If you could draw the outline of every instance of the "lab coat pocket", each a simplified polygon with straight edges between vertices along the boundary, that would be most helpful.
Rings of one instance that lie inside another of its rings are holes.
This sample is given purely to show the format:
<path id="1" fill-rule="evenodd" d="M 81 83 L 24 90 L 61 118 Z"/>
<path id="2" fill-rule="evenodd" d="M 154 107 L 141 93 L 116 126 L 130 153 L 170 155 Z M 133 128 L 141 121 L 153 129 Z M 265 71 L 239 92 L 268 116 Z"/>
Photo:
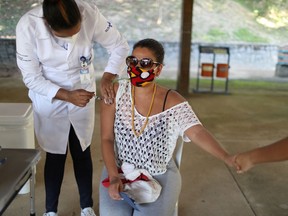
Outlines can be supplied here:
<path id="1" fill-rule="evenodd" d="M 33 107 L 34 111 L 38 113 L 38 115 L 43 116 L 47 118 L 57 118 L 67 116 L 68 111 L 67 107 L 67 103 L 60 100 L 57 100 L 55 99 L 51 102 L 47 97 L 34 93 L 29 94 L 29 96 L 33 103 Z"/>

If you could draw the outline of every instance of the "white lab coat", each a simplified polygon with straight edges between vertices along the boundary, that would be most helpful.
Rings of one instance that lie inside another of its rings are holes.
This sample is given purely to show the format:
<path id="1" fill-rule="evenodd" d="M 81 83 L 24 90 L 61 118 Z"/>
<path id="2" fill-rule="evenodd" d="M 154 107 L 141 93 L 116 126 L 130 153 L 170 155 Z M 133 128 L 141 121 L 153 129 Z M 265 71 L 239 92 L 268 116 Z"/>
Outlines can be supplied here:
<path id="1" fill-rule="evenodd" d="M 17 24 L 16 33 L 17 64 L 23 76 L 23 80 L 25 84 L 29 89 L 29 96 L 33 103 L 35 127 L 35 132 L 39 144 L 46 152 L 63 154 L 66 152 L 70 127 L 71 123 L 80 141 L 83 152 L 91 143 L 94 126 L 95 100 L 90 100 L 86 107 L 82 108 L 67 102 L 55 99 L 54 98 L 58 90 L 62 88 L 69 90 L 82 89 L 95 92 L 96 88 L 95 77 L 95 72 L 93 66 L 93 43 L 98 43 L 105 47 L 110 55 L 105 71 L 115 74 L 122 72 L 125 68 L 125 58 L 128 54 L 129 48 L 126 41 L 112 24 L 105 19 L 94 4 L 89 4 L 83 1 L 76 1 L 79 7 L 82 17 L 81 29 L 77 37 L 75 44 L 69 44 L 67 50 L 61 46 L 61 42 L 54 37 L 43 18 L 42 6 L 36 7 L 24 15 Z M 80 71 L 81 67 L 80 60 L 81 55 L 90 60 L 88 66 L 91 77 L 90 83 L 85 84 L 81 84 L 80 79 Z"/>

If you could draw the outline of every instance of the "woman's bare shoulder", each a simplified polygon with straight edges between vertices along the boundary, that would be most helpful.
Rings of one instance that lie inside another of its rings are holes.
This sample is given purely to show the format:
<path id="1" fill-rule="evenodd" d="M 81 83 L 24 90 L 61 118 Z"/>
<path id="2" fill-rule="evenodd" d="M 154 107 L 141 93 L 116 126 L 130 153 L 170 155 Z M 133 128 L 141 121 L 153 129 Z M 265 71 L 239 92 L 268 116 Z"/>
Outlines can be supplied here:
<path id="1" fill-rule="evenodd" d="M 186 101 L 187 101 L 182 95 L 175 90 L 166 88 L 167 87 L 163 87 L 163 89 L 162 89 L 165 93 L 166 98 L 166 102 L 165 109 L 169 109 L 170 108 Z M 166 95 L 167 93 L 167 97 Z"/>
<path id="2" fill-rule="evenodd" d="M 172 106 L 174 106 L 181 103 L 186 101 L 186 99 L 179 93 L 175 90 L 170 90 L 169 95 L 168 95 L 170 98 L 170 103 L 174 105 Z"/>

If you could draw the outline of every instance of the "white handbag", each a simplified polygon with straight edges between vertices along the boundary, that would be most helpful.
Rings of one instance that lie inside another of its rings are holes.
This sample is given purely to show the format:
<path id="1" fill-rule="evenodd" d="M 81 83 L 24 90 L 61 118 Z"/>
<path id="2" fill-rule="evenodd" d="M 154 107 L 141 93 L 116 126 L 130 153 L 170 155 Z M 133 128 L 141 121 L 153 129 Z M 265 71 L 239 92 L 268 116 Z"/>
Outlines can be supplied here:
<path id="1" fill-rule="evenodd" d="M 132 198 L 135 202 L 139 204 L 142 203 L 150 203 L 156 201 L 160 194 L 162 188 L 158 181 L 153 178 L 148 172 L 147 170 L 143 169 L 135 169 L 134 165 L 127 163 L 124 162 L 121 167 L 122 168 L 124 178 L 131 181 L 132 182 L 125 183 L 124 186 L 124 192 L 126 192 L 130 198 Z M 148 178 L 147 180 L 135 180 L 142 174 Z"/>

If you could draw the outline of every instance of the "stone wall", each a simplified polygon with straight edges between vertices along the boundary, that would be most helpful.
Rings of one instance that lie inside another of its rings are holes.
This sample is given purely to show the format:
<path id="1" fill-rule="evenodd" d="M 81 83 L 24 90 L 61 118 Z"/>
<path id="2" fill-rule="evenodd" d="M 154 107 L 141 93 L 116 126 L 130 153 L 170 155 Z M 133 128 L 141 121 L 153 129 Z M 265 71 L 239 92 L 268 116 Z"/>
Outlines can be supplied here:
<path id="1" fill-rule="evenodd" d="M 229 76 L 231 78 L 250 78 L 248 77 L 256 78 L 258 77 L 267 78 L 275 76 L 275 69 L 277 64 L 278 46 L 274 45 L 243 44 L 242 44 L 201 44 L 207 46 L 222 46 L 229 47 L 230 53 L 230 57 L 229 61 L 230 65 Z M 16 63 L 15 54 L 15 39 L 0 39 L 0 77 L 13 76 L 19 74 Z M 165 62 L 164 73 L 160 76 L 162 77 L 175 79 L 177 77 L 179 54 L 179 43 L 163 42 L 166 54 L 165 57 Z M 199 58 L 200 56 L 201 61 L 212 62 L 211 55 L 207 55 L 199 54 L 198 48 L 200 44 L 194 43 L 192 45 L 190 72 L 192 77 L 196 77 L 198 70 Z M 101 72 L 103 71 L 108 58 L 107 52 L 99 45 L 95 45 L 95 57 L 94 64 L 96 70 Z M 227 62 L 227 55 L 216 55 L 216 61 L 221 62 Z M 134 42 L 129 42 L 131 48 Z"/>
<path id="2" fill-rule="evenodd" d="M 206 47 L 207 45 L 218 46 L 229 47 L 230 56 L 229 63 L 230 67 L 229 72 L 229 78 L 270 78 L 275 76 L 275 67 L 277 63 L 278 50 L 278 46 L 272 45 L 250 44 L 204 44 Z M 193 51 L 192 62 L 192 68 L 197 72 L 198 68 L 199 53 L 198 48 L 199 44 L 193 44 L 192 47 Z M 227 55 L 216 55 L 216 62 L 223 63 L 227 63 Z M 211 55 L 201 54 L 201 61 L 205 59 L 209 62 L 213 62 L 211 59 Z"/>
<path id="3" fill-rule="evenodd" d="M 13 76 L 15 73 L 19 72 L 18 71 L 16 63 L 16 57 L 15 59 L 16 53 L 16 46 L 15 39 L 0 39 L 0 77 L 6 77 Z"/>

